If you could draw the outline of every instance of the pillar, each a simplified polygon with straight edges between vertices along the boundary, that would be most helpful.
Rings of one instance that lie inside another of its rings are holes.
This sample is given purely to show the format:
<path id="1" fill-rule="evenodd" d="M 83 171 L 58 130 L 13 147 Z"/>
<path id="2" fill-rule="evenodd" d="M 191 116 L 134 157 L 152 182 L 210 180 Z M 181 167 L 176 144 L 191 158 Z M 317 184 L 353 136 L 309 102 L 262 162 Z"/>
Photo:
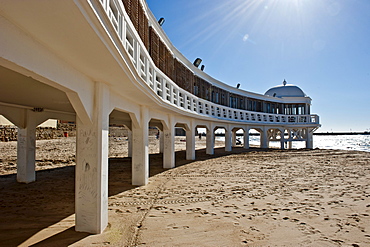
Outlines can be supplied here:
<path id="1" fill-rule="evenodd" d="M 164 135 L 163 131 L 160 131 L 159 142 L 159 153 L 162 153 L 163 155 L 164 149 Z"/>
<path id="2" fill-rule="evenodd" d="M 230 128 L 228 127 L 226 128 L 225 129 L 225 151 L 230 152 L 228 151 L 232 151 L 232 132 Z"/>
<path id="3" fill-rule="evenodd" d="M 232 138 L 231 143 L 232 147 L 236 147 L 237 146 L 236 143 L 237 136 L 236 133 L 237 130 L 232 130 L 231 133 L 232 137 L 230 138 Z"/>
<path id="4" fill-rule="evenodd" d="M 288 141 L 288 149 L 292 149 L 292 144 L 293 142 L 292 141 Z"/>
<path id="5" fill-rule="evenodd" d="M 76 182 L 75 202 L 76 216 L 76 231 L 86 232 L 98 234 L 104 230 L 108 223 L 108 151 L 109 115 L 110 111 L 109 96 L 109 87 L 102 83 L 96 83 L 95 87 L 94 104 L 91 122 L 83 122 L 77 114 L 76 120 L 77 131 L 76 146 L 76 166 L 75 170 Z"/>
<path id="6" fill-rule="evenodd" d="M 187 130 L 186 131 L 186 159 L 189 160 L 195 160 L 195 128 L 193 124 L 190 124 L 190 128 Z"/>
<path id="7" fill-rule="evenodd" d="M 174 145 L 175 139 L 175 126 L 173 118 L 169 116 L 168 128 L 164 128 L 163 135 L 164 140 L 163 153 L 163 168 L 174 168 L 175 166 L 175 143 Z"/>
<path id="8" fill-rule="evenodd" d="M 148 139 L 149 131 L 149 111 L 147 107 L 141 106 L 139 114 L 138 112 L 139 118 L 138 124 L 133 124 L 132 129 L 132 184 L 140 186 L 148 184 L 149 172 L 149 143 Z"/>
<path id="9" fill-rule="evenodd" d="M 290 129 L 288 129 L 288 138 L 287 147 L 288 149 L 292 149 L 292 139 L 293 141 L 292 130 Z"/>
<path id="10" fill-rule="evenodd" d="M 8 116 L 9 116 L 12 122 L 18 126 L 17 147 L 17 181 L 21 183 L 28 183 L 32 182 L 36 180 L 35 164 L 36 148 L 36 127 L 43 122 L 48 119 L 46 112 L 36 112 L 32 110 L 18 109 L 14 109 L 14 111 L 8 112 Z"/>
<path id="11" fill-rule="evenodd" d="M 265 128 L 263 128 L 261 132 L 260 140 L 260 144 L 261 148 L 264 148 L 265 149 L 269 147 L 268 142 L 268 136 L 267 129 Z"/>
<path id="12" fill-rule="evenodd" d="M 307 132 L 306 135 L 306 148 L 309 149 L 313 149 L 313 131 L 312 133 L 308 127 L 306 131 Z"/>
<path id="13" fill-rule="evenodd" d="M 30 110 L 24 110 L 25 126 L 18 127 L 17 148 L 17 181 L 21 183 L 28 183 L 32 182 L 36 180 L 35 166 L 36 144 L 36 128 L 39 123 L 36 118 L 35 113 Z"/>
<path id="14" fill-rule="evenodd" d="M 36 136 L 36 126 L 29 126 L 25 128 L 18 128 L 17 152 L 17 181 L 21 183 L 28 183 L 32 182 L 36 180 L 35 169 L 35 158 Z"/>
<path id="15" fill-rule="evenodd" d="M 127 135 L 128 134 L 127 138 L 128 142 L 128 157 L 132 157 L 132 147 L 133 149 L 132 144 L 133 146 L 132 142 L 133 144 L 132 139 L 132 132 L 133 131 L 129 130 L 128 131 Z"/>
<path id="16" fill-rule="evenodd" d="M 207 128 L 206 133 L 206 154 L 213 155 L 214 153 L 214 146 L 215 140 L 214 129 L 212 128 Z"/>
<path id="17" fill-rule="evenodd" d="M 249 149 L 249 129 L 248 127 L 243 129 L 244 130 L 243 141 L 243 146 L 245 149 Z"/>
<path id="18" fill-rule="evenodd" d="M 280 131 L 280 145 L 282 150 L 285 149 L 285 138 L 284 134 L 285 130 L 283 129 L 281 130 Z"/>

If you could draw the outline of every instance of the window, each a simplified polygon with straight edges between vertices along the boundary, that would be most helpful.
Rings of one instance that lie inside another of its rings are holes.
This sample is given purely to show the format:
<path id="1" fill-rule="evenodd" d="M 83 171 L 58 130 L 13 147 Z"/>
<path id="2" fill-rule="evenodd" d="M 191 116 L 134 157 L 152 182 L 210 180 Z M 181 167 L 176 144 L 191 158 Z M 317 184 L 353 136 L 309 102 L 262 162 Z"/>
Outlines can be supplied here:
<path id="1" fill-rule="evenodd" d="M 199 90 L 198 91 L 198 86 L 195 86 L 194 84 L 194 95 L 198 96 Z"/>

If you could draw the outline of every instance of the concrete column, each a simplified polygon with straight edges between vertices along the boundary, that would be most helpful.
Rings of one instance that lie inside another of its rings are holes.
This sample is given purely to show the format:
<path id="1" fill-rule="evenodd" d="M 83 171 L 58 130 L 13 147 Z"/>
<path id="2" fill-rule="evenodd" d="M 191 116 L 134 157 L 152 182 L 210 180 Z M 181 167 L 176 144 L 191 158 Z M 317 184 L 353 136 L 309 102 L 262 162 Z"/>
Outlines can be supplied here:
<path id="1" fill-rule="evenodd" d="M 139 126 L 133 125 L 132 128 L 132 172 L 132 184 L 140 186 L 148 184 L 149 170 L 149 143 L 148 139 L 149 131 L 149 112 L 147 107 L 141 106 L 140 115 Z"/>
<path id="2" fill-rule="evenodd" d="M 283 129 L 281 130 L 280 131 L 280 141 L 281 149 L 285 149 L 285 142 L 284 129 Z"/>
<path id="3" fill-rule="evenodd" d="M 173 119 L 170 115 L 169 118 L 168 128 L 163 130 L 164 140 L 163 160 L 163 168 L 174 168 L 175 166 L 175 124 Z"/>
<path id="4" fill-rule="evenodd" d="M 77 114 L 76 120 L 77 126 L 76 151 L 76 166 L 75 170 L 76 182 L 75 202 L 76 214 L 76 231 L 87 232 L 97 234 L 102 233 L 108 223 L 108 151 L 109 115 L 110 111 L 109 100 L 109 87 L 102 83 L 96 83 L 95 88 L 95 96 L 92 118 L 92 122 L 83 122 Z"/>
<path id="5" fill-rule="evenodd" d="M 190 126 L 189 130 L 186 130 L 186 159 L 189 160 L 195 160 L 195 127 L 191 123 Z"/>
<path id="6" fill-rule="evenodd" d="M 313 149 L 313 134 L 308 127 L 306 131 L 307 132 L 306 135 L 306 148 L 311 149 Z"/>
<path id="7" fill-rule="evenodd" d="M 231 132 L 232 138 L 231 136 L 232 140 L 231 141 L 232 147 L 237 147 L 236 142 L 237 137 L 236 134 L 236 130 L 232 130 Z"/>
<path id="8" fill-rule="evenodd" d="M 225 151 L 232 151 L 232 132 L 230 128 L 228 127 L 226 128 L 225 129 Z"/>
<path id="9" fill-rule="evenodd" d="M 214 153 L 214 146 L 215 140 L 214 129 L 212 128 L 207 128 L 206 137 L 206 154 L 213 155 Z"/>
<path id="10" fill-rule="evenodd" d="M 36 126 L 32 125 L 29 125 L 25 128 L 18 128 L 17 152 L 17 181 L 21 183 L 28 183 L 32 182 L 36 180 L 35 166 L 36 142 Z"/>
<path id="11" fill-rule="evenodd" d="M 36 180 L 35 166 L 36 144 L 36 127 L 47 119 L 44 113 L 40 112 L 35 112 L 31 110 L 16 110 L 13 114 L 19 114 L 21 119 L 17 119 L 14 123 L 18 126 L 17 154 L 17 181 L 21 183 L 28 183 L 32 182 Z"/>
<path id="12" fill-rule="evenodd" d="M 30 110 L 31 109 L 23 109 L 15 107 L 9 106 L 0 105 L 0 110 L 1 114 L 18 127 L 17 157 L 17 181 L 23 183 L 29 183 L 35 181 L 36 175 L 35 171 L 36 139 L 36 127 L 40 124 L 48 119 L 64 119 L 73 121 L 75 120 L 75 116 L 71 114 L 58 113 L 54 112 L 45 112 L 42 108 Z"/>
<path id="13" fill-rule="evenodd" d="M 133 149 L 132 145 L 133 147 L 132 136 L 132 131 L 130 130 L 128 130 L 128 137 L 127 135 L 128 143 L 128 157 L 132 157 L 132 147 Z"/>
<path id="14" fill-rule="evenodd" d="M 292 149 L 292 130 L 290 129 L 288 129 L 288 138 L 287 147 L 288 149 Z"/>
<path id="15" fill-rule="evenodd" d="M 159 152 L 162 153 L 164 152 L 164 135 L 163 131 L 160 131 L 159 142 Z"/>
<path id="16" fill-rule="evenodd" d="M 288 144 L 288 149 L 292 149 L 292 141 L 289 141 Z"/>
<path id="17" fill-rule="evenodd" d="M 249 128 L 244 128 L 244 134 L 243 138 L 244 137 L 243 141 L 243 145 L 245 149 L 249 149 Z"/>
<path id="18" fill-rule="evenodd" d="M 268 142 L 268 136 L 267 129 L 265 128 L 263 128 L 260 136 L 260 144 L 261 148 L 267 148 L 269 147 Z"/>

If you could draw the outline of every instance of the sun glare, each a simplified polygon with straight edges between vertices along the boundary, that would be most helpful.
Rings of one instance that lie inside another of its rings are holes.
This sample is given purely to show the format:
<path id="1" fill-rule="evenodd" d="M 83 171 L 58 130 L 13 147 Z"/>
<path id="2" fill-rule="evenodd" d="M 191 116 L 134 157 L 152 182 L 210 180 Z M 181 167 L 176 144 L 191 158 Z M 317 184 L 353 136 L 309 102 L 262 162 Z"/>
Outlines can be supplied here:
<path id="1" fill-rule="evenodd" d="M 207 27 L 203 29 L 203 31 L 198 33 L 194 39 L 199 40 L 209 40 L 217 33 L 224 31 L 224 40 L 234 37 L 236 32 L 243 42 L 253 39 L 253 36 L 259 33 L 264 33 L 275 38 L 281 35 L 287 35 L 288 32 L 302 32 L 302 30 L 309 28 L 310 21 L 312 21 L 312 8 L 314 4 L 312 0 L 253 0 L 249 1 L 243 0 L 226 1 L 218 0 L 212 2 L 204 13 L 193 20 L 194 23 L 208 23 Z"/>

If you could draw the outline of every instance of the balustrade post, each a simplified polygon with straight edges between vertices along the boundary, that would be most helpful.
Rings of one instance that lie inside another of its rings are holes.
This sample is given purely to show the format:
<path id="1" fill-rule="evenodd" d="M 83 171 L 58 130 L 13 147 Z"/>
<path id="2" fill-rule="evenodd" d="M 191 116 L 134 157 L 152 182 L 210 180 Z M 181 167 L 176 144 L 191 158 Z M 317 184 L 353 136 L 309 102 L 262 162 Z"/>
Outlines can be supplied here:
<path id="1" fill-rule="evenodd" d="M 175 91 L 176 93 L 175 92 L 175 97 L 177 100 L 176 99 L 177 104 L 176 105 L 181 107 L 180 95 L 180 91 L 177 87 Z M 183 104 L 185 104 L 185 102 L 184 97 L 185 99 L 184 93 L 183 96 Z"/>
<path id="2" fill-rule="evenodd" d="M 153 91 L 154 91 L 156 95 L 158 95 L 157 90 L 157 85 L 158 87 L 157 82 L 157 76 L 156 76 L 157 74 L 156 69 L 153 68 L 153 76 L 152 74 L 153 78 Z"/>
<path id="3" fill-rule="evenodd" d="M 145 81 L 148 86 L 151 87 L 150 84 L 150 79 L 149 66 L 149 62 L 146 56 L 144 56 L 144 62 L 143 62 L 145 67 L 144 72 L 145 70 Z"/>
<path id="4" fill-rule="evenodd" d="M 134 48 L 133 46 L 134 52 L 134 60 L 136 64 L 136 69 L 139 75 L 140 76 L 141 76 L 141 72 L 140 72 L 141 70 L 140 65 L 141 67 L 140 56 L 140 51 L 141 53 L 140 49 L 141 49 L 138 41 L 136 41 L 133 37 Z"/>
<path id="5" fill-rule="evenodd" d="M 109 1 L 111 0 L 100 0 L 104 2 L 102 3 L 104 10 L 107 12 L 109 4 Z"/>
<path id="6" fill-rule="evenodd" d="M 120 23 L 120 29 L 119 27 L 120 33 L 120 38 L 123 43 L 125 43 L 126 35 L 126 22 L 124 18 L 124 16 L 125 15 L 121 14 Z"/>
<path id="7" fill-rule="evenodd" d="M 162 78 L 162 82 L 161 86 L 162 92 L 162 98 L 163 100 L 167 100 L 167 95 L 166 84 L 166 82 L 167 84 L 166 79 Z"/>
<path id="8" fill-rule="evenodd" d="M 194 98 L 191 96 L 190 99 L 190 103 L 191 107 L 190 108 L 192 109 L 189 109 L 193 112 L 196 111 L 195 102 Z"/>
<path id="9" fill-rule="evenodd" d="M 173 87 L 172 83 L 169 83 L 169 87 L 170 99 L 170 103 L 174 104 L 174 96 Z M 178 104 L 178 99 L 177 101 L 177 106 Z"/>
<path id="10" fill-rule="evenodd" d="M 186 92 L 184 92 L 182 93 L 183 97 L 183 106 L 182 106 L 186 111 L 187 108 L 187 104 L 188 106 L 187 101 L 187 97 Z"/>

